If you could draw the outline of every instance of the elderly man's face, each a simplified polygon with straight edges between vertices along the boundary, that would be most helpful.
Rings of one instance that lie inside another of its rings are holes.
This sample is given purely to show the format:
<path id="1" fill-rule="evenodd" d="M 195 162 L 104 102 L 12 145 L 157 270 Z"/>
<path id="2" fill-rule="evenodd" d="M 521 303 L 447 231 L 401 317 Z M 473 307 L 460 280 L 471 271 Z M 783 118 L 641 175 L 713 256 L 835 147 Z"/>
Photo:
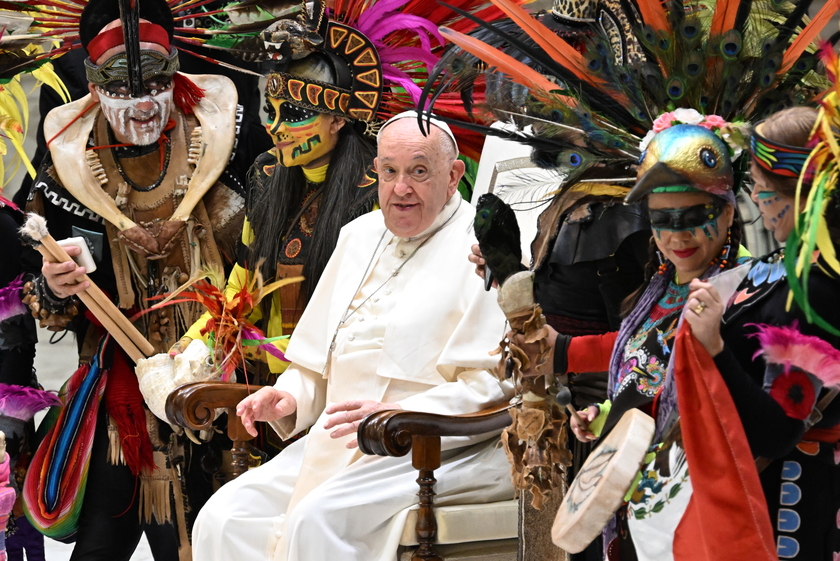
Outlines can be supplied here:
<path id="1" fill-rule="evenodd" d="M 379 175 L 379 199 L 387 228 L 397 236 L 410 237 L 420 234 L 430 226 L 451 196 L 456 192 L 458 183 L 464 172 L 464 163 L 456 159 L 454 152 L 446 153 L 442 148 L 440 136 L 445 134 L 435 126 L 431 126 L 431 133 L 424 137 L 414 119 L 401 119 L 394 122 L 382 131 L 378 147 L 378 156 L 375 160 L 375 167 Z"/>

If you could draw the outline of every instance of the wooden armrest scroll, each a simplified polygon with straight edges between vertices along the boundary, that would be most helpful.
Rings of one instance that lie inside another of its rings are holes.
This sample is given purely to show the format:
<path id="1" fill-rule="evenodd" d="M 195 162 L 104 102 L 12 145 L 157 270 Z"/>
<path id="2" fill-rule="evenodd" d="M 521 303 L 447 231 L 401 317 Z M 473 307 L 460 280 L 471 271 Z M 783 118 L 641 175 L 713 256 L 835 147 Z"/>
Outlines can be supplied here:
<path id="1" fill-rule="evenodd" d="M 233 411 L 238 403 L 247 396 L 259 390 L 261 386 L 238 384 L 223 382 L 198 382 L 183 385 L 175 389 L 167 398 L 166 407 L 167 416 L 177 424 L 182 427 L 194 430 L 209 430 L 215 417 L 215 410 L 222 409 Z"/>
<path id="2" fill-rule="evenodd" d="M 166 410 L 167 417 L 180 426 L 192 430 L 211 430 L 217 409 L 224 409 L 228 414 L 228 436 L 232 442 L 231 454 L 233 459 L 231 472 L 234 479 L 246 471 L 252 464 L 248 442 L 253 438 L 245 429 L 235 411 L 236 405 L 244 398 L 260 389 L 261 386 L 234 384 L 226 382 L 198 382 L 183 385 L 177 388 L 167 397 Z"/>
<path id="3" fill-rule="evenodd" d="M 411 449 L 413 436 L 434 437 L 463 436 L 472 436 L 503 429 L 513 421 L 508 411 L 515 405 L 505 404 L 475 413 L 451 416 L 402 410 L 390 410 L 374 412 L 363 419 L 359 426 L 357 433 L 359 447 L 365 454 L 397 457 L 406 455 Z"/>

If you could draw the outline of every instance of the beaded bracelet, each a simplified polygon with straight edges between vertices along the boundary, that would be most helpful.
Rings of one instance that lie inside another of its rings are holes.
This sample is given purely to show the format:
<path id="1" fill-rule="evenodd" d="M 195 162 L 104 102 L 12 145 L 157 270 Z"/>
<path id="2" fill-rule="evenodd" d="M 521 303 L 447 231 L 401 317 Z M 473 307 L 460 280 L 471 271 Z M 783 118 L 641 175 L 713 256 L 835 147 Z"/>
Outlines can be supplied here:
<path id="1" fill-rule="evenodd" d="M 79 311 L 78 305 L 79 301 L 77 297 L 71 296 L 64 298 L 58 298 L 50 289 L 42 275 L 25 283 L 23 287 L 23 303 L 29 307 L 32 316 L 39 320 L 41 327 L 53 331 L 59 331 L 65 329 L 67 325 Z"/>

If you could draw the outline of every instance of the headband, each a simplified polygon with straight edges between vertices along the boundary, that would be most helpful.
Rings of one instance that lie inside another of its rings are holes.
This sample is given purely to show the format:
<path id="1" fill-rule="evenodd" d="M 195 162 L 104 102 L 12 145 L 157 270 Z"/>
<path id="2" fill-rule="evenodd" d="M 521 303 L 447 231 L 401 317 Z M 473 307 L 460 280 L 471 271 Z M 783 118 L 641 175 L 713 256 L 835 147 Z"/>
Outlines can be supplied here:
<path id="1" fill-rule="evenodd" d="M 98 34 L 91 40 L 86 49 L 91 61 L 95 61 L 101 57 L 106 51 L 114 47 L 124 45 L 123 26 L 118 26 Z M 167 31 L 159 25 L 148 22 L 141 22 L 139 26 L 139 32 L 140 42 L 144 42 L 157 44 L 169 51 L 171 47 Z"/>
<path id="2" fill-rule="evenodd" d="M 754 160 L 759 167 L 772 174 L 785 177 L 798 178 L 802 171 L 806 161 L 811 152 L 810 148 L 787 145 L 775 142 L 764 137 L 754 131 L 750 139 L 750 150 Z"/>

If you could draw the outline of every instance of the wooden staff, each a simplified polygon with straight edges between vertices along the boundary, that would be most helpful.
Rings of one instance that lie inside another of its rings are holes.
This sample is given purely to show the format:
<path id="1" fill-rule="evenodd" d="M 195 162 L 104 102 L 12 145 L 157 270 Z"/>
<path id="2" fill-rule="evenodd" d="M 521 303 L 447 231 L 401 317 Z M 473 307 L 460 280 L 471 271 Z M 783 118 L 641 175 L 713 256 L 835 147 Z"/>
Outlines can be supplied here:
<path id="1" fill-rule="evenodd" d="M 79 282 L 90 281 L 90 287 L 79 293 L 79 298 L 135 363 L 142 358 L 146 358 L 155 354 L 154 347 L 134 326 L 86 274 Z M 46 227 L 46 219 L 34 213 L 28 213 L 26 222 L 20 232 L 39 244 L 36 248 L 42 255 L 47 262 L 58 263 L 73 260 L 49 233 Z"/>

